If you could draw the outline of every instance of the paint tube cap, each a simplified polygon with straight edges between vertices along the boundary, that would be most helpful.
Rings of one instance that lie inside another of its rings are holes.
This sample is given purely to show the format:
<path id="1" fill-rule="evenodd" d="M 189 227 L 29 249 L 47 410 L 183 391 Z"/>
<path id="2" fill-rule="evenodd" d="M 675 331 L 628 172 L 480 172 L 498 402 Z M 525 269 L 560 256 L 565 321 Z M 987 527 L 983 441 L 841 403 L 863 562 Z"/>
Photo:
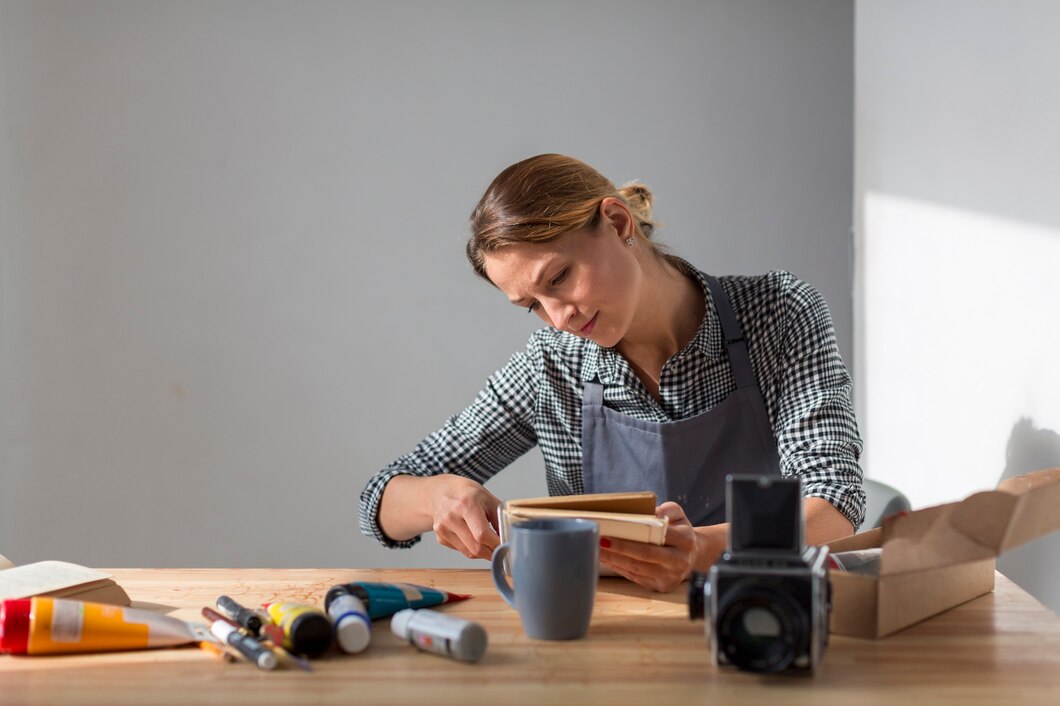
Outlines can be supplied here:
<path id="1" fill-rule="evenodd" d="M 397 612 L 392 616 L 390 625 L 392 633 L 404 640 L 408 640 L 409 636 L 409 631 L 408 624 L 416 614 L 416 610 L 412 609 L 404 609 Z"/>
<path id="2" fill-rule="evenodd" d="M 0 602 L 0 653 L 25 654 L 28 649 L 29 628 L 32 599 L 19 599 L 17 600 L 7 600 Z"/>
<path id="3" fill-rule="evenodd" d="M 371 638 L 371 631 L 370 626 L 363 614 L 347 614 L 336 623 L 335 630 L 336 639 L 341 649 L 348 654 L 354 654 L 364 651 L 369 645 Z"/>
<path id="4" fill-rule="evenodd" d="M 291 622 L 287 631 L 295 653 L 303 654 L 307 657 L 312 658 L 318 657 L 325 652 L 332 642 L 333 630 L 331 622 L 325 614 L 315 609 L 298 614 Z"/>

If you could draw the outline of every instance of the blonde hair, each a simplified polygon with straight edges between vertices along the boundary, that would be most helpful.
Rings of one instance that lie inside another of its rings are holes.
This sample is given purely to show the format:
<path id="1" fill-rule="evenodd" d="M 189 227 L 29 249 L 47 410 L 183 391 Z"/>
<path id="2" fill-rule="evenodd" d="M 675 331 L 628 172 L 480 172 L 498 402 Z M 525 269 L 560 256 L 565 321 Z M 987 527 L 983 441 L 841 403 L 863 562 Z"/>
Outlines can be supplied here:
<path id="1" fill-rule="evenodd" d="M 579 160 L 559 154 L 542 154 L 518 162 L 506 168 L 490 184 L 471 215 L 470 223 L 471 235 L 466 248 L 467 256 L 477 274 L 487 280 L 483 256 L 510 245 L 549 242 L 568 232 L 597 224 L 600 203 L 607 197 L 618 198 L 628 206 L 635 220 L 636 230 L 655 254 L 666 257 L 665 250 L 651 239 L 656 228 L 652 217 L 653 194 L 645 184 L 630 182 L 619 189 L 595 169 Z"/>

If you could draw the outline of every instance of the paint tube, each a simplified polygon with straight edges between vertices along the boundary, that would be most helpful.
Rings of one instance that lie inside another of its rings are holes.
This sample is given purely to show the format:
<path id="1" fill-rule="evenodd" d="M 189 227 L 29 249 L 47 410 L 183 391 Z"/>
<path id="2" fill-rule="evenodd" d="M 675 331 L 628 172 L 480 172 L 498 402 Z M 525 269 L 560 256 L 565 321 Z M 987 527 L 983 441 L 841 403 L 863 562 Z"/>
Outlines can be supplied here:
<path id="1" fill-rule="evenodd" d="M 332 638 L 332 625 L 327 616 L 316 607 L 292 602 L 277 602 L 264 605 L 270 617 L 284 631 L 283 647 L 294 654 L 302 654 L 311 658 L 320 656 L 330 645 Z"/>
<path id="2" fill-rule="evenodd" d="M 6 600 L 0 604 L 0 653 L 38 655 L 126 650 L 173 646 L 203 640 L 201 631 L 197 634 L 194 625 L 172 617 L 149 611 L 73 600 L 42 597 L 28 599 Z"/>
<path id="3" fill-rule="evenodd" d="M 414 584 L 404 583 L 354 582 L 333 586 L 325 596 L 325 610 L 338 598 L 343 595 L 354 595 L 366 606 L 368 617 L 373 620 L 391 616 L 400 610 L 411 608 L 418 609 L 469 599 L 470 595 L 457 594 Z"/>
<path id="4" fill-rule="evenodd" d="M 369 645 L 371 638 L 371 623 L 363 603 L 360 599 L 350 593 L 346 593 L 338 596 L 328 604 L 327 612 L 333 623 L 336 640 L 341 650 L 349 654 L 354 654 L 364 651 Z"/>
<path id="5" fill-rule="evenodd" d="M 871 548 L 864 550 L 857 550 L 828 554 L 828 563 L 830 569 L 851 573 L 874 576 L 879 575 L 882 548 Z"/>
<path id="6" fill-rule="evenodd" d="M 477 623 L 427 609 L 416 610 L 404 609 L 393 615 L 391 622 L 391 629 L 394 634 L 422 650 L 468 662 L 477 662 L 485 652 L 488 640 L 486 630 Z"/>

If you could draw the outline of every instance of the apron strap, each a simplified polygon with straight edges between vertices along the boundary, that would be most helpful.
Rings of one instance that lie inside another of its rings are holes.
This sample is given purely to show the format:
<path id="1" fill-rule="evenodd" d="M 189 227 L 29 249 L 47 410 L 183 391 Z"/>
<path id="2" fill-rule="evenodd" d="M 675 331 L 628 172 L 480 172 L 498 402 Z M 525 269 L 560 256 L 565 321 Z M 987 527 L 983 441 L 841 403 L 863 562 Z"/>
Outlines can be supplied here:
<path id="1" fill-rule="evenodd" d="M 595 381 L 591 382 L 585 382 L 583 388 L 583 407 L 601 407 L 603 400 L 603 385 L 598 382 Z"/>
<path id="2" fill-rule="evenodd" d="M 729 298 L 718 280 L 710 275 L 704 275 L 710 289 L 721 326 L 730 365 L 738 388 L 757 387 L 757 383 L 750 360 L 747 343 Z"/>

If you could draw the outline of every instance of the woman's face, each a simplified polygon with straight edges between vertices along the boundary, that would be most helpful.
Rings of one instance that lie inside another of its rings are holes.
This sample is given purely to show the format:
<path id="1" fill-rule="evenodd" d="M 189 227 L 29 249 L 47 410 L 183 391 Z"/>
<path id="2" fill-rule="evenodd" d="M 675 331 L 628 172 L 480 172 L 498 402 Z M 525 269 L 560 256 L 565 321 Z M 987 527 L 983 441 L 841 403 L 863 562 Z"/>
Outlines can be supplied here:
<path id="1" fill-rule="evenodd" d="M 637 308 L 643 276 L 636 251 L 643 248 L 627 246 L 625 240 L 633 235 L 632 218 L 627 209 L 615 199 L 606 199 L 601 205 L 601 216 L 595 225 L 570 232 L 549 243 L 510 245 L 484 256 L 485 270 L 490 279 L 515 305 L 534 312 L 550 326 L 593 341 L 604 347 L 613 347 L 626 335 Z"/>

